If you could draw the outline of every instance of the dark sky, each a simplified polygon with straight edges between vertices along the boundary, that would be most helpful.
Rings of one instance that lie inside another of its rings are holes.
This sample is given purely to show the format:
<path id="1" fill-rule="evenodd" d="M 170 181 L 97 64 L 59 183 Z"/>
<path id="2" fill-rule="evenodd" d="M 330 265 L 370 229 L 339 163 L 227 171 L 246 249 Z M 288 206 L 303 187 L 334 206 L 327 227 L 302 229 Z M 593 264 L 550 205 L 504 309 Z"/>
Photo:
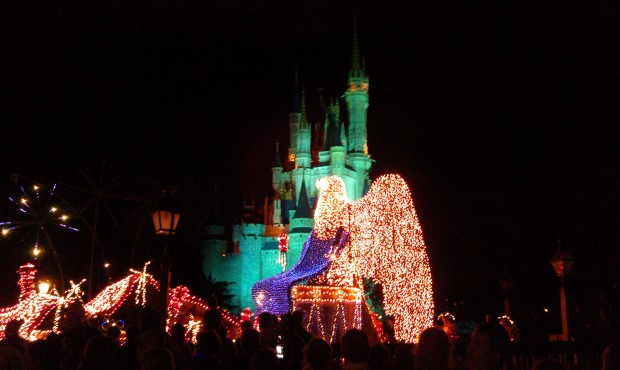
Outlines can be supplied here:
<path id="1" fill-rule="evenodd" d="M 376 161 L 372 177 L 391 172 L 401 173 L 410 185 L 427 241 L 439 308 L 446 308 L 444 300 L 464 302 L 463 313 L 497 313 L 502 309 L 498 278 L 508 265 L 523 313 L 555 305 L 557 281 L 547 261 L 555 253 L 558 237 L 577 261 L 569 284 L 576 304 L 596 306 L 600 290 L 609 290 L 618 282 L 620 181 L 618 143 L 619 8 L 611 1 L 573 1 L 460 3 L 353 1 L 309 1 L 267 2 L 191 1 L 25 2 L 3 5 L 0 51 L 0 111 L 2 123 L 0 161 L 3 190 L 15 188 L 8 175 L 14 173 L 40 181 L 80 184 L 79 168 L 97 172 L 101 158 L 106 157 L 108 173 L 146 180 L 146 194 L 154 187 L 173 185 L 187 209 L 183 237 L 188 246 L 197 239 L 217 182 L 225 216 L 231 221 L 239 212 L 242 197 L 268 195 L 275 139 L 288 146 L 288 119 L 292 98 L 292 64 L 299 64 L 306 89 L 310 119 L 317 120 L 318 86 L 324 88 L 326 98 L 337 98 L 344 92 L 351 53 L 353 16 L 357 12 L 360 44 L 370 78 L 369 149 Z M 105 253 L 127 267 L 126 241 L 109 242 Z M 68 264 L 86 265 L 81 252 L 65 255 Z M 16 242 L 4 242 L 4 249 L 18 256 Z M 11 219 L 15 210 L 3 205 L 2 219 Z M 3 262 L 8 277 L 19 263 Z"/>

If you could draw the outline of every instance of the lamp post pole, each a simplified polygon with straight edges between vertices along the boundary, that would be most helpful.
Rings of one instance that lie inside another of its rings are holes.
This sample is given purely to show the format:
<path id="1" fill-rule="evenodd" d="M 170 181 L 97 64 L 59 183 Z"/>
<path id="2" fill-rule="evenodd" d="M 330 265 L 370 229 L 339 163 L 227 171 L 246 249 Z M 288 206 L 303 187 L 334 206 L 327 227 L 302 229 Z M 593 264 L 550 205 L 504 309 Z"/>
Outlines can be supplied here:
<path id="1" fill-rule="evenodd" d="M 551 258 L 550 262 L 560 281 L 560 303 L 562 326 L 562 334 L 557 338 L 560 340 L 565 342 L 569 340 L 568 328 L 567 307 L 566 299 L 565 280 L 566 277 L 570 272 L 574 263 L 572 256 L 565 250 L 561 250 L 561 238 L 558 242 L 558 250 L 555 255 Z"/>
<path id="2" fill-rule="evenodd" d="M 171 259 L 169 249 L 169 244 L 172 237 L 175 233 L 181 214 L 181 208 L 173 197 L 173 192 L 164 192 L 164 197 L 159 200 L 152 215 L 156 235 L 161 235 L 166 237 L 164 244 L 163 253 L 160 259 L 160 273 L 159 282 L 160 286 L 159 309 L 162 315 L 164 323 L 164 329 L 166 329 L 168 316 L 168 296 L 170 288 L 171 278 Z"/>
<path id="3" fill-rule="evenodd" d="M 510 298 L 510 294 L 513 286 L 513 280 L 511 276 L 508 271 L 508 266 L 506 266 L 502 275 L 500 278 L 499 282 L 503 292 L 504 297 L 504 316 L 511 316 Z"/>

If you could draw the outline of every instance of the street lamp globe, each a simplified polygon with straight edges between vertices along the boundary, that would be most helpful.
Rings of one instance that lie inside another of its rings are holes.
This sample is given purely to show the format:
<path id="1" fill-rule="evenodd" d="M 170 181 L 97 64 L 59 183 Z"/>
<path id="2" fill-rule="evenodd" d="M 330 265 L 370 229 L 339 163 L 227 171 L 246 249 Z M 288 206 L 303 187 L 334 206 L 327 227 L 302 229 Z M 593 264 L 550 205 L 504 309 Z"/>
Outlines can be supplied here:
<path id="1" fill-rule="evenodd" d="M 48 294 L 50 289 L 51 285 L 48 281 L 42 280 L 44 281 L 40 281 L 38 285 L 39 293 L 42 294 Z"/>
<path id="2" fill-rule="evenodd" d="M 550 262 L 557 276 L 562 280 L 570 273 L 574 264 L 574 260 L 568 251 L 559 249 L 551 259 Z"/>
<path id="3" fill-rule="evenodd" d="M 156 235 L 174 236 L 182 212 L 181 207 L 173 196 L 173 191 L 165 192 L 164 196 L 160 199 L 156 205 L 152 215 Z"/>

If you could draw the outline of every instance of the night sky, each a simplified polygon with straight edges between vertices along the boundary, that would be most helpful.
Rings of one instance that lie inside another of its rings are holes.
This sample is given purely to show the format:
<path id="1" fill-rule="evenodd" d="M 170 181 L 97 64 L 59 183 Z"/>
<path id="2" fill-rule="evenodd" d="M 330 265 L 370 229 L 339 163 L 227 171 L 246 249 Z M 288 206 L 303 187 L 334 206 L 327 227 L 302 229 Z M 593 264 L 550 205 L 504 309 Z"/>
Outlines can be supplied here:
<path id="1" fill-rule="evenodd" d="M 502 294 L 498 280 L 506 269 L 514 282 L 514 314 L 525 320 L 542 316 L 542 307 L 558 307 L 557 280 L 549 264 L 559 238 L 577 262 L 567 284 L 574 309 L 592 313 L 601 305 L 601 292 L 613 297 L 619 282 L 620 139 L 618 122 L 619 8 L 611 1 L 487 2 L 483 4 L 421 2 L 337 1 L 241 2 L 243 1 L 189 1 L 23 2 L 3 5 L 0 51 L 1 176 L 0 219 L 9 221 L 18 216 L 6 197 L 17 194 L 15 177 L 59 184 L 59 192 L 68 203 L 83 204 L 89 198 L 74 188 L 86 186 L 81 171 L 98 174 L 105 157 L 107 177 L 127 180 L 109 193 L 154 196 L 164 186 L 174 186 L 186 210 L 176 242 L 175 281 L 191 285 L 197 243 L 217 186 L 223 216 L 228 224 L 240 216 L 242 200 L 271 194 L 271 172 L 276 140 L 288 147 L 288 117 L 292 104 L 293 65 L 298 65 L 306 91 L 309 119 L 318 121 L 319 86 L 328 100 L 344 93 L 351 55 L 353 19 L 357 13 L 360 47 L 370 79 L 368 150 L 376 161 L 371 177 L 393 172 L 401 174 L 410 185 L 425 237 L 433 274 L 438 310 L 452 309 L 473 320 L 502 312 Z M 146 229 L 135 237 L 144 203 L 107 198 L 119 226 L 111 225 L 109 214 L 102 212 L 101 249 L 96 258 L 114 260 L 113 278 L 123 277 L 129 266 L 138 267 L 158 246 Z M 70 278 L 85 277 L 90 239 L 85 226 L 78 236 L 55 233 Z M 24 241 L 17 238 L 2 241 L 3 291 L 12 292 L 17 266 L 26 260 Z M 134 242 L 137 246 L 131 259 L 127 251 Z"/>

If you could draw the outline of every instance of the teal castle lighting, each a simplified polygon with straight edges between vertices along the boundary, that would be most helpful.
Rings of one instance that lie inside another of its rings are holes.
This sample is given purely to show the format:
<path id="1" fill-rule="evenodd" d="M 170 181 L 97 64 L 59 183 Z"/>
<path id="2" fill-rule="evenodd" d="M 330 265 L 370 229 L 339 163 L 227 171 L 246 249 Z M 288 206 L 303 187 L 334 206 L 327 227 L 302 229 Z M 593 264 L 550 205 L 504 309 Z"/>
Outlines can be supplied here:
<path id="1" fill-rule="evenodd" d="M 373 161 L 368 151 L 367 134 L 367 111 L 369 104 L 369 80 L 361 60 L 356 27 L 354 33 L 352 59 L 344 98 L 348 116 L 345 123 L 340 115 L 340 105 L 336 99 L 322 108 L 321 122 L 309 122 L 306 112 L 305 90 L 300 87 L 297 72 L 295 76 L 293 106 L 289 117 L 290 135 L 286 158 L 283 162 L 279 146 L 276 142 L 276 154 L 272 169 L 272 181 L 273 195 L 263 203 L 258 213 L 256 204 L 248 205 L 242 223 L 232 226 L 232 246 L 225 235 L 225 227 L 217 215 L 217 202 L 213 206 L 205 228 L 205 236 L 201 246 L 202 269 L 205 276 L 211 275 L 214 280 L 230 282 L 229 288 L 234 297 L 232 304 L 242 309 L 248 307 L 255 311 L 255 305 L 251 295 L 252 286 L 258 281 L 282 272 L 284 266 L 293 267 L 298 260 L 304 245 L 314 226 L 313 209 L 318 196 L 316 185 L 317 180 L 334 175 L 344 180 L 348 197 L 353 201 L 360 199 L 369 188 L 370 180 L 369 175 Z M 288 235 L 288 247 L 285 264 L 278 262 L 280 255 L 279 239 L 282 234 Z M 259 220 L 251 215 L 256 213 L 262 214 Z"/>

